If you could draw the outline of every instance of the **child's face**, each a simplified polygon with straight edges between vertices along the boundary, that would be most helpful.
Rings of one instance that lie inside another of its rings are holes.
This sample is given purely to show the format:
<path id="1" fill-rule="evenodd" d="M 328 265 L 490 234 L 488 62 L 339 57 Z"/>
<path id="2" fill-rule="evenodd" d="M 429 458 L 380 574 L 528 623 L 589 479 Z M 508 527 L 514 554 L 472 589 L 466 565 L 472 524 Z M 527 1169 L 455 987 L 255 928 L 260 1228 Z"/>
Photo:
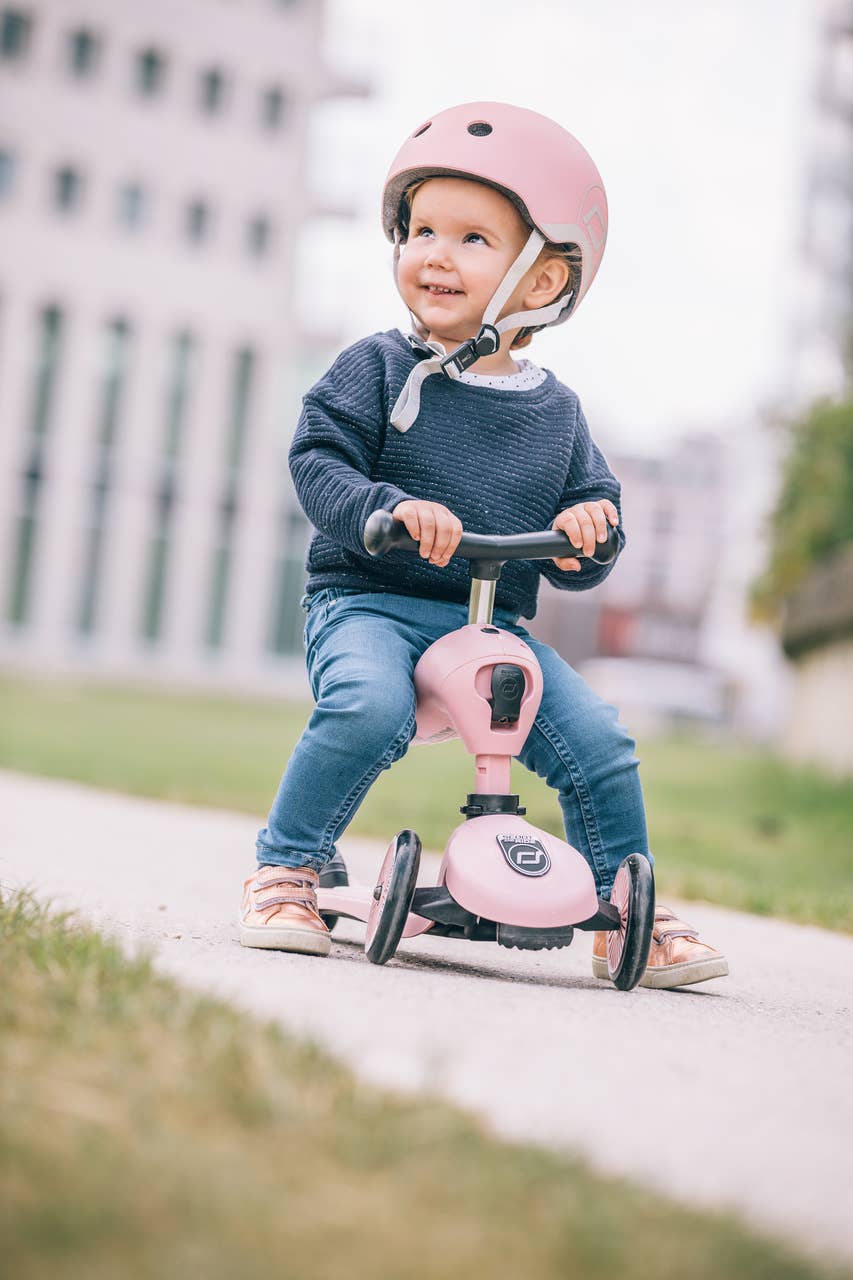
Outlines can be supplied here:
<path id="1" fill-rule="evenodd" d="M 414 194 L 408 239 L 401 252 L 398 270 L 398 286 L 404 301 L 429 331 L 429 338 L 448 347 L 462 342 L 478 333 L 487 304 L 529 237 L 529 229 L 512 203 L 496 190 L 473 180 L 437 177 L 424 183 Z M 529 283 L 525 276 L 500 314 L 511 314 Z"/>

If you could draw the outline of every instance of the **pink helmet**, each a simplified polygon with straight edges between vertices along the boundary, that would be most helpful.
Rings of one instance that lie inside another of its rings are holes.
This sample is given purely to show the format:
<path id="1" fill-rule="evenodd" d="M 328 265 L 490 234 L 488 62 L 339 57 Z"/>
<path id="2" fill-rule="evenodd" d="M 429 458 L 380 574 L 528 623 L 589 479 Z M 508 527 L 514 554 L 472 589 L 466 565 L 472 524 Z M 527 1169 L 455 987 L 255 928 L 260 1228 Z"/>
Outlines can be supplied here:
<path id="1" fill-rule="evenodd" d="M 390 166 L 383 192 L 382 215 L 385 234 L 394 241 L 404 191 L 413 184 L 434 176 L 468 176 L 494 186 L 515 203 L 525 220 L 550 242 L 577 245 L 580 257 L 580 277 L 570 301 L 558 317 L 546 323 L 559 323 L 575 310 L 594 279 L 604 252 L 608 221 L 607 201 L 600 173 L 584 147 L 556 122 L 534 111 L 502 103 L 479 102 L 448 108 L 422 123 L 404 143 Z"/>

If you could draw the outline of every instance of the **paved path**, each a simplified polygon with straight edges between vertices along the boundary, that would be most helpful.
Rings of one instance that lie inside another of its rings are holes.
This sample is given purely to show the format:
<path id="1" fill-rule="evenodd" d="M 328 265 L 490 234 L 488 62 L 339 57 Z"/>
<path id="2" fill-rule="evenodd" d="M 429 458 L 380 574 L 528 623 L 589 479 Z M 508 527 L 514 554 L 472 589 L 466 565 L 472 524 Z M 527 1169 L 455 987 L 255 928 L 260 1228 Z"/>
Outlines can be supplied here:
<path id="1" fill-rule="evenodd" d="M 488 944 L 414 938 L 382 969 L 366 963 L 361 946 L 362 926 L 350 921 L 339 925 L 329 960 L 242 949 L 237 942 L 236 913 L 242 879 L 253 868 L 256 821 L 241 815 L 173 806 L 0 771 L 0 879 L 5 887 L 29 885 L 44 899 L 75 906 L 131 949 L 149 947 L 163 971 L 321 1042 L 364 1076 L 387 1086 L 435 1091 L 487 1117 L 502 1134 L 581 1152 L 604 1171 L 623 1173 L 693 1204 L 728 1206 L 776 1235 L 853 1258 L 853 938 L 692 904 L 684 912 L 729 958 L 732 977 L 678 992 L 620 992 L 590 976 L 590 937 L 579 934 L 569 950 L 547 953 L 510 952 Z M 377 844 L 353 840 L 342 844 L 353 879 L 370 882 L 380 859 Z M 427 858 L 422 883 L 434 881 L 435 861 Z"/>

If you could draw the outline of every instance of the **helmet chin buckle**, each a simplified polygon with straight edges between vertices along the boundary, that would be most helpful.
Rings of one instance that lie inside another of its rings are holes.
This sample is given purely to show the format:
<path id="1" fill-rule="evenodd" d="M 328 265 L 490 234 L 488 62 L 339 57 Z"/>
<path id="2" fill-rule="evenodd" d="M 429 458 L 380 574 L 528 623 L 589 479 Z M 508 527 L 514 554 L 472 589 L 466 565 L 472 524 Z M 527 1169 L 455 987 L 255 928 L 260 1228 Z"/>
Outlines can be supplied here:
<path id="1" fill-rule="evenodd" d="M 471 367 L 479 358 L 493 354 L 500 348 L 500 334 L 492 324 L 483 324 L 476 337 L 468 340 L 439 361 L 441 369 L 451 379 Z"/>

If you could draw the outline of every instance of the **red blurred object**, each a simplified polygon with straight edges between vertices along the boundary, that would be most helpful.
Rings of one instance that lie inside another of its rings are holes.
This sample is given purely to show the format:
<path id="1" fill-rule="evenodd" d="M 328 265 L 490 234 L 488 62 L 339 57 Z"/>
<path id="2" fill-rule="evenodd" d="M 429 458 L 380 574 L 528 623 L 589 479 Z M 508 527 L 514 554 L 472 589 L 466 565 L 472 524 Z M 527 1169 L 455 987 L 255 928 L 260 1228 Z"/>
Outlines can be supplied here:
<path id="1" fill-rule="evenodd" d="M 599 617 L 598 628 L 598 651 L 603 656 L 617 657 L 630 655 L 635 637 L 636 627 L 636 610 L 611 606 L 603 606 Z"/>

